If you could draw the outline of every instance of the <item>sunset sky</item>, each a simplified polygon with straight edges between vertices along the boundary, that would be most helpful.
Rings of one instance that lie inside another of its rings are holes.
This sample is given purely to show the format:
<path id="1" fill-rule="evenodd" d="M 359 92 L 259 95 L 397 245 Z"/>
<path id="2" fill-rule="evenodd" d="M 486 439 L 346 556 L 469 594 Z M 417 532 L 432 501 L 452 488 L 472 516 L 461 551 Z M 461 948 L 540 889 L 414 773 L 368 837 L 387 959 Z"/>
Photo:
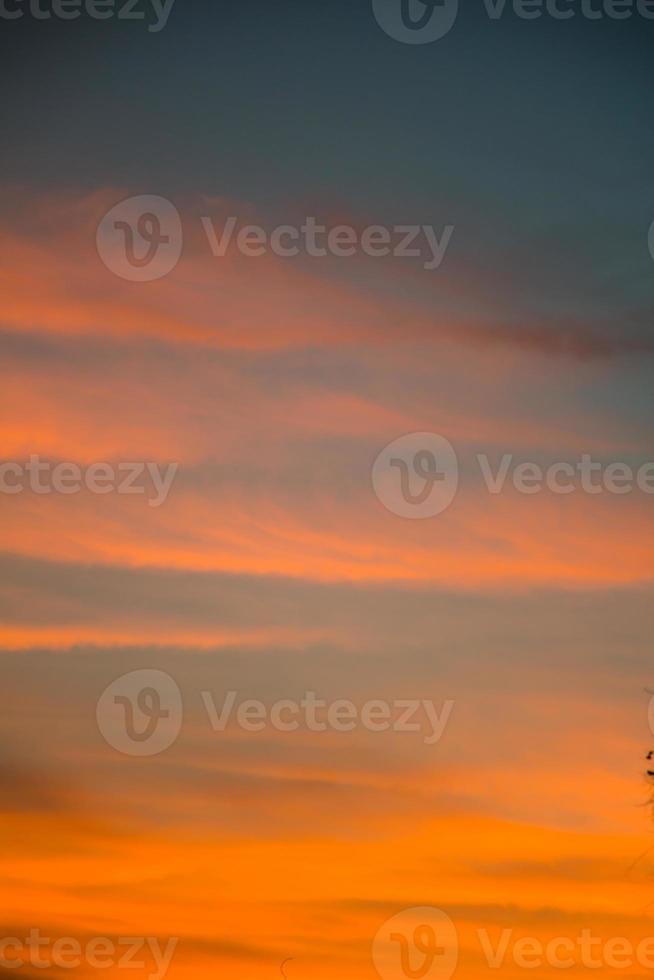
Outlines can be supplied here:
<path id="1" fill-rule="evenodd" d="M 576 465 L 582 456 L 638 470 L 654 460 L 654 258 L 647 245 L 654 214 L 654 20 L 521 20 L 511 9 L 493 21 L 480 3 L 465 3 L 450 34 L 431 44 L 405 44 L 384 33 L 368 0 L 177 0 L 164 29 L 150 33 L 144 20 L 78 20 L 1 19 L 0 289 L 2 461 L 24 465 L 34 454 L 51 463 L 178 466 L 162 506 L 130 494 L 2 492 L 0 790 L 0 937 L 148 937 L 177 940 L 168 980 L 273 980 L 341 980 L 374 980 L 373 941 L 387 920 L 406 909 L 432 906 L 448 914 L 458 934 L 460 980 L 558 976 L 560 968 L 520 968 L 510 953 L 515 939 L 573 939 L 587 928 L 603 940 L 654 938 L 654 838 L 644 755 L 654 744 L 648 718 L 654 608 L 652 493 L 519 493 L 510 478 L 500 493 L 489 493 L 478 461 Z M 241 225 L 300 226 L 310 215 L 327 227 L 454 226 L 443 263 L 431 271 L 416 257 L 212 254 L 202 219 L 221 229 L 232 215 Z M 421 731 L 246 730 L 234 721 L 215 732 L 204 703 L 209 691 L 219 709 L 229 690 L 271 706 L 312 693 L 329 703 L 429 699 L 440 710 L 453 701 L 441 738 L 429 745 Z M 436 433 L 452 443 L 459 463 L 459 491 L 445 512 L 422 521 L 397 516 L 380 498 L 370 473 L 384 447 L 408 433 Z M 162 196 L 178 210 L 184 230 L 181 258 L 169 274 L 148 283 L 123 279 L 108 267 L 96 247 L 97 226 L 114 205 L 140 194 Z M 168 673 L 181 690 L 184 724 L 170 747 L 150 756 L 128 755 L 109 743 L 96 716 L 101 695 L 118 677 L 144 669 Z M 480 931 L 496 946 L 503 930 L 513 930 L 504 963 L 493 970 L 484 957 Z M 0 979 L 35 980 L 47 971 L 5 964 Z M 46 974 L 90 980 L 99 973 L 86 963 Z M 648 976 L 640 964 L 594 975 Z M 564 972 L 575 980 L 589 971 L 577 962 Z M 112 980 L 126 972 L 113 965 L 99 972 Z"/>

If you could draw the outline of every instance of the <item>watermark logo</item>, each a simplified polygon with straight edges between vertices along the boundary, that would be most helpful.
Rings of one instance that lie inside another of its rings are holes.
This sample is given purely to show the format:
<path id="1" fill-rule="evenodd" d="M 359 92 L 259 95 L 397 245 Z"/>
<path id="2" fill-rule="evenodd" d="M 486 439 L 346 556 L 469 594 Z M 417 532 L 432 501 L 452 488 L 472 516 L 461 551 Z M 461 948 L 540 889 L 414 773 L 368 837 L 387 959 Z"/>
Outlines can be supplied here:
<path id="1" fill-rule="evenodd" d="M 375 968 L 382 980 L 450 980 L 456 969 L 458 961 L 458 934 L 453 922 L 445 912 L 435 907 L 418 907 L 404 910 L 386 921 L 378 931 L 373 941 L 372 957 Z"/>
<path id="2" fill-rule="evenodd" d="M 407 44 L 424 44 L 431 43 L 444 37 L 454 26 L 458 12 L 458 0 L 373 0 L 373 9 L 376 20 L 385 33 L 394 39 Z"/>
<path id="3" fill-rule="evenodd" d="M 423 519 L 433 517 L 445 511 L 454 500 L 458 487 L 458 461 L 456 453 L 450 442 L 442 436 L 432 433 L 418 432 L 405 435 L 393 441 L 382 450 L 375 460 L 372 470 L 372 482 L 375 494 L 387 509 L 398 516 L 411 519 Z"/>
<path id="4" fill-rule="evenodd" d="M 285 260 L 303 257 L 310 259 L 365 257 L 373 259 L 407 259 L 420 262 L 424 270 L 431 272 L 441 269 L 456 229 L 452 223 L 439 227 L 423 224 L 374 224 L 359 228 L 352 225 L 324 223 L 310 215 L 298 224 L 283 224 L 268 228 L 258 224 L 244 223 L 235 215 L 228 216 L 219 224 L 206 214 L 199 219 L 212 257 L 218 260 L 235 251 L 248 258 L 258 258 L 270 254 Z M 172 203 L 161 197 L 145 195 L 128 199 L 113 207 L 102 219 L 97 230 L 97 250 L 105 266 L 121 278 L 138 283 L 162 278 L 174 269 L 182 254 L 183 236 L 180 214 Z"/>
<path id="5" fill-rule="evenodd" d="M 623 21 L 638 16 L 646 20 L 654 20 L 654 0 L 482 0 L 483 8 L 489 20 L 498 21 L 507 15 L 526 21 L 535 21 L 545 17 L 558 21 L 567 21 L 577 18 L 595 22 L 605 20 Z M 394 39 L 407 44 L 421 44 L 430 43 L 444 37 L 454 25 L 458 14 L 458 0 L 373 0 L 373 9 L 376 20 L 385 32 Z"/>
<path id="6" fill-rule="evenodd" d="M 163 752 L 175 742 L 181 730 L 183 718 L 183 707 L 180 689 L 172 677 L 161 670 L 143 669 L 124 674 L 108 686 L 98 701 L 96 715 L 98 727 L 106 742 L 119 752 L 132 756 L 152 756 Z"/>
<path id="7" fill-rule="evenodd" d="M 104 216 L 97 229 L 96 242 L 98 252 L 103 262 L 109 270 L 121 278 L 135 282 L 146 282 L 160 279 L 172 271 L 180 259 L 183 243 L 183 234 L 180 216 L 174 205 L 163 197 L 152 195 L 143 195 L 129 198 L 116 205 Z"/>
<path id="8" fill-rule="evenodd" d="M 475 930 L 472 953 L 477 964 L 483 963 L 491 971 L 524 970 L 528 971 L 554 969 L 568 971 L 572 969 L 626 971 L 631 975 L 634 970 L 651 971 L 654 967 L 654 937 L 646 936 L 637 941 L 622 936 L 602 937 L 589 928 L 581 928 L 577 934 L 539 937 L 509 928 L 493 929 L 479 928 Z M 384 923 L 373 940 L 372 956 L 375 967 L 382 980 L 450 980 L 458 965 L 458 936 L 454 924 L 444 912 L 436 908 L 422 907 L 402 911 Z"/>
<path id="9" fill-rule="evenodd" d="M 283 698 L 270 703 L 251 698 L 243 698 L 237 690 L 230 690 L 217 697 L 209 690 L 201 690 L 200 699 L 212 732 L 222 734 L 233 728 L 252 734 L 273 731 L 284 734 L 299 732 L 324 733 L 350 733 L 356 730 L 377 734 L 392 732 L 419 736 L 425 746 L 435 746 L 441 740 L 450 721 L 455 704 L 452 698 L 439 703 L 427 698 L 368 699 L 358 704 L 348 698 L 320 698 L 315 691 L 305 691 L 301 699 Z M 174 679 L 162 671 L 143 669 L 123 675 L 107 687 L 97 703 L 97 720 L 100 731 L 107 742 L 121 753 L 137 756 L 161 754 L 175 742 L 180 733 L 183 720 L 182 702 L 179 688 Z"/>
<path id="10" fill-rule="evenodd" d="M 590 496 L 614 495 L 621 496 L 636 492 L 654 496 L 654 461 L 644 461 L 637 468 L 623 461 L 596 460 L 589 453 L 582 453 L 577 460 L 555 460 L 546 465 L 533 461 L 518 460 L 509 452 L 495 458 L 481 452 L 474 457 L 482 487 L 492 496 L 508 491 L 530 496 L 546 493 L 563 496 L 581 492 Z M 387 445 L 376 458 L 372 470 L 372 484 L 376 496 L 388 510 L 400 517 L 418 519 L 433 517 L 447 509 L 457 494 L 459 483 L 459 471 L 457 454 L 450 442 L 438 434 L 421 432 L 403 436 Z"/>

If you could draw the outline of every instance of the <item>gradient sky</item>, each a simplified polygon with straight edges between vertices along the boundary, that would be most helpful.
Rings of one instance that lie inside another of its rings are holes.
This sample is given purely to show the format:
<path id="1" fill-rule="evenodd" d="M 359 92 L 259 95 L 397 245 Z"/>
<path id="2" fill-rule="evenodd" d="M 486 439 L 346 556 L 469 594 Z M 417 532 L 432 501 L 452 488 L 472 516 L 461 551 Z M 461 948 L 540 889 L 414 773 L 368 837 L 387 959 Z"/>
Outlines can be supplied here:
<path id="1" fill-rule="evenodd" d="M 140 22 L 0 20 L 4 97 L 0 106 L 0 247 L 3 461 L 175 461 L 180 467 L 170 496 L 159 509 L 128 495 L 2 495 L 0 795 L 2 935 L 180 937 L 169 978 L 277 978 L 284 959 L 289 980 L 372 980 L 371 941 L 386 919 L 407 907 L 434 906 L 448 912 L 460 935 L 459 978 L 522 977 L 514 963 L 491 972 L 480 954 L 477 929 L 550 939 L 589 929 L 604 938 L 654 936 L 654 863 L 644 755 L 654 741 L 648 725 L 653 623 L 652 496 L 487 494 L 474 457 L 573 463 L 583 454 L 636 467 L 654 458 L 654 261 L 647 244 L 654 213 L 654 21 L 488 20 L 481 3 L 466 3 L 451 34 L 431 45 L 403 45 L 380 30 L 367 0 L 177 0 L 165 29 L 153 35 Z M 212 256 L 199 223 L 205 215 L 274 227 L 314 215 L 328 224 L 453 224 L 454 234 L 442 268 L 429 272 L 413 259 Z M 456 703 L 441 741 L 427 746 L 419 733 L 212 732 L 201 699 L 202 690 L 273 702 L 312 690 L 327 699 L 425 698 Z M 385 509 L 371 489 L 371 465 L 384 446 L 407 432 L 439 432 L 457 447 L 461 488 L 450 509 L 432 520 L 403 520 Z M 171 275 L 151 283 L 124 282 L 103 265 L 94 246 L 97 224 L 115 203 L 139 194 L 164 195 L 179 208 L 185 231 L 184 255 Z M 108 745 L 96 725 L 96 701 L 113 679 L 144 667 L 168 672 L 182 689 L 185 722 L 176 744 L 153 758 L 130 758 Z M 28 968 L 0 970 L 2 980 L 42 975 Z M 594 972 L 646 976 L 639 968 Z"/>

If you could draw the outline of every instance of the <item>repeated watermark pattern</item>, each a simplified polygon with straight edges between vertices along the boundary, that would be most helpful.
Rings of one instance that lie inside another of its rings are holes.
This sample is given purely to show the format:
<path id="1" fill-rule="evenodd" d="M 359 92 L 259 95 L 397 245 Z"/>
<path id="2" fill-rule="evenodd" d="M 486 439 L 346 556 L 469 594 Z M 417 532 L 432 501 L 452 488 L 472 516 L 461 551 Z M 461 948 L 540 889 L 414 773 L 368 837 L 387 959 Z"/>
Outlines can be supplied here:
<path id="1" fill-rule="evenodd" d="M 398 516 L 410 519 L 422 519 L 435 516 L 446 510 L 454 501 L 460 484 L 460 464 L 454 446 L 444 437 L 434 433 L 419 432 L 407 434 L 394 440 L 382 449 L 373 463 L 371 475 L 374 492 L 386 509 Z M 620 496 L 635 493 L 654 495 L 654 461 L 645 461 L 636 468 L 622 461 L 605 462 L 594 459 L 591 454 L 583 453 L 573 461 L 554 461 L 547 465 L 528 460 L 518 459 L 511 453 L 495 457 L 476 453 L 474 460 L 484 488 L 490 495 L 498 495 L 510 489 L 520 494 L 532 496 L 547 493 L 562 496 L 579 493 L 595 496 L 606 494 Z"/>
<path id="2" fill-rule="evenodd" d="M 54 463 L 43 459 L 37 454 L 32 454 L 26 462 L 6 461 L 0 463 L 0 494 L 11 496 L 26 492 L 41 495 L 59 494 L 64 495 L 75 495 L 84 490 L 96 495 L 116 494 L 145 496 L 149 507 L 160 507 L 167 499 L 178 470 L 178 463 L 160 464 L 151 461 L 110 463 L 106 462 L 96 462 L 83 466 L 73 462 L 62 462 Z"/>
<path id="3" fill-rule="evenodd" d="M 84 16 L 94 20 L 104 21 L 112 19 L 127 21 L 148 22 L 147 30 L 151 33 L 159 33 L 167 25 L 175 0 L 0 0 L 0 19 L 9 20 L 17 20 L 27 17 L 37 21 L 46 21 L 53 20 L 72 21 Z"/>
<path id="4" fill-rule="evenodd" d="M 267 704 L 257 699 L 241 697 L 237 690 L 229 690 L 218 699 L 206 689 L 199 694 L 212 731 L 222 733 L 231 725 L 251 734 L 273 731 L 284 733 L 303 731 L 315 733 L 349 733 L 358 728 L 373 733 L 411 733 L 421 735 L 424 744 L 431 746 L 439 742 L 451 717 L 455 702 L 450 699 L 437 706 L 431 699 L 369 699 L 359 705 L 347 697 L 330 700 L 319 697 L 315 691 L 306 691 L 300 699 L 283 698 Z M 175 680 L 168 674 L 160 670 L 142 669 L 122 675 L 108 686 L 99 699 L 96 711 L 98 727 L 106 742 L 121 753 L 133 756 L 149 756 L 161 754 L 176 741 L 182 728 L 184 714 L 181 692 Z"/>
<path id="5" fill-rule="evenodd" d="M 155 967 L 146 974 L 149 980 L 163 980 L 170 968 L 179 941 L 177 937 L 168 938 L 164 944 L 156 937 L 123 937 L 113 938 L 97 936 L 82 941 L 75 937 L 59 937 L 55 939 L 43 935 L 39 928 L 32 928 L 26 937 L 0 937 L 0 968 L 4 970 L 22 970 L 26 967 L 41 970 L 75 970 L 84 967 L 105 971 L 113 968 L 146 970 L 150 966 Z"/>
<path id="6" fill-rule="evenodd" d="M 237 216 L 229 216 L 220 227 L 207 215 L 199 219 L 213 258 L 224 258 L 232 248 L 245 257 L 256 258 L 268 253 L 286 259 L 302 256 L 313 258 L 344 258 L 362 255 L 373 258 L 419 259 L 427 272 L 439 269 L 447 253 L 454 231 L 454 225 L 449 224 L 438 230 L 432 225 L 370 225 L 360 230 L 348 224 L 327 225 L 310 215 L 298 224 L 282 224 L 268 230 L 260 225 L 240 223 Z M 178 211 L 170 201 L 154 194 L 128 198 L 115 206 L 101 219 L 96 236 L 97 251 L 106 267 L 119 277 L 130 281 L 143 282 L 161 279 L 173 270 L 181 257 L 183 246 L 182 222 Z"/>
<path id="7" fill-rule="evenodd" d="M 647 20 L 654 20 L 654 0 L 481 0 L 483 9 L 490 20 L 497 21 L 507 16 L 513 16 L 526 21 L 537 21 L 544 17 L 557 21 L 567 21 L 580 18 L 595 22 L 604 20 L 623 21 L 637 16 Z M 459 0 L 372 0 L 373 11 L 378 24 L 392 39 L 409 44 L 426 44 L 439 40 L 449 33 L 455 25 L 459 11 Z"/>
<path id="8" fill-rule="evenodd" d="M 574 934 L 552 936 L 546 940 L 506 927 L 493 930 L 482 928 L 474 930 L 476 961 L 479 953 L 489 970 L 498 970 L 509 967 L 531 971 L 546 968 L 566 970 L 577 968 L 592 970 L 613 970 L 654 969 L 654 936 L 647 936 L 635 942 L 623 936 L 603 937 L 595 934 L 591 928 L 584 927 Z M 411 977 L 427 980 L 450 980 L 459 966 L 460 946 L 458 931 L 451 918 L 439 908 L 418 907 L 403 910 L 386 921 L 377 932 L 372 945 L 372 960 L 381 980 L 406 980 Z"/>

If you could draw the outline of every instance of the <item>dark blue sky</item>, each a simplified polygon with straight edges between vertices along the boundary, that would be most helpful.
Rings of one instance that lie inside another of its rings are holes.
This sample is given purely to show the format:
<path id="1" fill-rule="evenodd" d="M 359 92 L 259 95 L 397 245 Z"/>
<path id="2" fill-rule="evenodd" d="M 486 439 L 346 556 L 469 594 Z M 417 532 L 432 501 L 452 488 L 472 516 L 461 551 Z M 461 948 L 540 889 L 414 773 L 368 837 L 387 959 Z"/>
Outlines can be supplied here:
<path id="1" fill-rule="evenodd" d="M 517 320 L 537 308 L 546 317 L 587 320 L 593 329 L 641 338 L 649 334 L 654 286 L 646 233 L 654 216 L 652 98 L 654 87 L 654 22 L 635 16 L 629 20 L 522 21 L 509 8 L 500 21 L 489 20 L 481 1 L 465 4 L 451 33 L 433 44 L 405 45 L 385 35 L 375 20 L 370 2 L 300 2 L 177 0 L 164 30 L 150 34 L 144 23 L 123 21 L 36 22 L 31 18 L 0 22 L 8 97 L 2 100 L 0 123 L 6 143 L 1 172 L 3 182 L 89 189 L 111 185 L 136 193 L 217 195 L 280 213 L 299 201 L 318 212 L 333 205 L 382 221 L 452 222 L 458 228 L 450 259 L 480 284 L 473 311 L 480 317 L 492 304 L 495 314 Z"/>

